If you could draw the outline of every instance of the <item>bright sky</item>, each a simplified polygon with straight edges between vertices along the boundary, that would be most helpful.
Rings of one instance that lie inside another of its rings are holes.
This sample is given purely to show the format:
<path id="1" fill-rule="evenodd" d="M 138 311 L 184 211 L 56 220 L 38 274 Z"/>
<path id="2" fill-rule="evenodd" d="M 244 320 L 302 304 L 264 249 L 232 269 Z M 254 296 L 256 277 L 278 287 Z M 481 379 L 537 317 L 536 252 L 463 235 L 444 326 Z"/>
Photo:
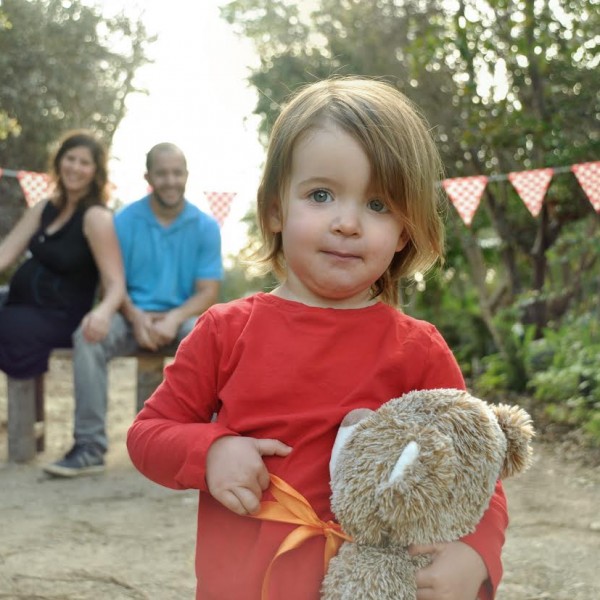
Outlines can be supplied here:
<path id="1" fill-rule="evenodd" d="M 143 175 L 146 152 L 156 143 L 166 141 L 173 142 L 182 148 L 187 157 L 190 174 L 186 194 L 189 200 L 210 214 L 204 191 L 237 192 L 222 230 L 224 255 L 238 252 L 245 240 L 245 229 L 240 220 L 254 201 L 264 151 L 258 140 L 256 130 L 258 119 L 251 114 L 256 104 L 256 93 L 246 82 L 252 62 L 257 60 L 251 44 L 237 37 L 226 22 L 220 18 L 218 7 L 227 0 L 135 0 L 126 4 L 126 9 L 135 15 L 142 13 L 147 30 L 159 36 L 149 51 L 154 63 L 138 70 L 135 84 L 148 90 L 149 95 L 135 94 L 129 97 L 127 103 L 128 112 L 115 134 L 112 151 L 111 178 L 117 186 L 119 198 L 126 203 L 144 196 L 147 188 Z M 125 7 L 121 0 L 89 0 L 89 4 L 98 4 L 107 16 Z"/>

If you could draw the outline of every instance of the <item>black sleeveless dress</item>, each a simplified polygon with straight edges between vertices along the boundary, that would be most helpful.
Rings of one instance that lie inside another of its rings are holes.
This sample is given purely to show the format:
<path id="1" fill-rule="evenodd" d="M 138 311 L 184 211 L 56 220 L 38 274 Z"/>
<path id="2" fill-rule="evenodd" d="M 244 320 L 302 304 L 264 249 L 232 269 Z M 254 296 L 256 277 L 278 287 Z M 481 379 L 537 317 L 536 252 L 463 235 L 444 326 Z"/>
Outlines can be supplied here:
<path id="1" fill-rule="evenodd" d="M 98 283 L 98 270 L 83 230 L 83 219 L 86 209 L 78 209 L 64 226 L 54 233 L 47 234 L 45 230 L 58 215 L 58 210 L 52 202 L 48 201 L 42 213 L 41 226 L 31 239 L 29 246 L 30 257 L 20 266 L 11 279 L 6 303 L 0 309 L 0 369 L 12 377 L 26 379 L 47 371 L 49 355 L 53 348 L 72 347 L 71 336 L 83 317 L 90 309 L 93 303 Z"/>

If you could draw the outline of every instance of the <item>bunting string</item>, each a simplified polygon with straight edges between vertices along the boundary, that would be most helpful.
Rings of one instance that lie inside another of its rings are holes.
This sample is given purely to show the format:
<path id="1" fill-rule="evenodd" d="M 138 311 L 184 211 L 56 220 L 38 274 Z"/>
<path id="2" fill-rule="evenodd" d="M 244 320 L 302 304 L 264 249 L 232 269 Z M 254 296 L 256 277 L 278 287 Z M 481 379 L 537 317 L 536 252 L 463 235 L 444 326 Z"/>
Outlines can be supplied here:
<path id="1" fill-rule="evenodd" d="M 600 161 L 576 164 L 569 167 L 555 167 L 510 173 L 506 175 L 479 176 L 445 179 L 442 184 L 451 202 L 455 207 L 465 225 L 470 226 L 486 187 L 489 182 L 496 181 L 509 180 L 520 198 L 533 216 L 537 217 L 542 207 L 544 198 L 553 176 L 562 173 L 573 172 L 582 188 L 595 210 L 600 213 Z"/>
<path id="2" fill-rule="evenodd" d="M 51 180 L 48 174 L 44 173 L 20 170 L 13 170 L 0 168 L 0 176 L 14 177 L 18 180 L 28 206 L 32 206 L 50 195 L 51 191 Z M 204 192 L 209 204 L 211 212 L 218 222 L 221 228 L 230 212 L 231 203 L 238 192 Z M 109 183 L 111 196 L 113 198 L 116 194 L 117 187 L 113 182 Z M 146 193 L 151 193 L 152 189 L 149 185 L 146 190 Z"/>
<path id="3" fill-rule="evenodd" d="M 572 172 L 596 212 L 600 213 L 600 161 L 593 161 L 568 166 L 552 167 L 509 173 L 505 175 L 480 175 L 465 177 L 444 179 L 441 184 L 465 225 L 470 226 L 487 185 L 491 182 L 508 180 L 533 217 L 537 217 L 540 211 L 549 186 L 553 177 L 558 174 Z M 50 180 L 47 174 L 25 171 L 16 171 L 0 168 L 0 176 L 16 177 L 21 185 L 27 204 L 31 206 L 48 195 L 50 191 Z M 230 192 L 204 191 L 205 195 L 212 213 L 221 227 L 229 214 L 232 202 L 238 192 Z"/>

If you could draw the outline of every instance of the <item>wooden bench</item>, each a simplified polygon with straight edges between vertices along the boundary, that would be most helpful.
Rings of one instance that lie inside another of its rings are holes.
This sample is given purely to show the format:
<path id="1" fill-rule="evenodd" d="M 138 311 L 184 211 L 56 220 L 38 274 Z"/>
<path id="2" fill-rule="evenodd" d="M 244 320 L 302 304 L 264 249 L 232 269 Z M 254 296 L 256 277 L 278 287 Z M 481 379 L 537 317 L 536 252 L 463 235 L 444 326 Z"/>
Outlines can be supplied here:
<path id="1" fill-rule="evenodd" d="M 45 445 L 45 417 L 44 374 L 35 378 L 23 380 L 7 377 L 8 431 L 8 458 L 10 462 L 23 463 L 32 460 L 38 452 L 43 452 Z M 165 358 L 172 355 L 172 351 L 166 353 L 140 353 L 135 355 L 137 362 L 136 413 L 142 408 L 145 401 L 162 381 Z M 71 350 L 65 349 L 59 349 L 52 352 L 52 357 L 70 358 L 72 354 Z"/>

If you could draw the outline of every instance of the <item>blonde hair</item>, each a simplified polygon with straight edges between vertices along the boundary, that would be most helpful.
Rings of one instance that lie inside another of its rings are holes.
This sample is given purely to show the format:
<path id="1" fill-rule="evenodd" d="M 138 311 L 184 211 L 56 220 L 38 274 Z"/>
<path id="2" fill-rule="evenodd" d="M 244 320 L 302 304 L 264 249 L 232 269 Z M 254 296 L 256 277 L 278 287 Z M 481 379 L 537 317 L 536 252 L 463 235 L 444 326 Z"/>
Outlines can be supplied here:
<path id="1" fill-rule="evenodd" d="M 304 86 L 283 109 L 273 126 L 269 141 L 266 161 L 257 194 L 257 216 L 264 243 L 259 260 L 281 280 L 285 278 L 285 258 L 283 254 L 281 233 L 270 232 L 269 217 L 276 210 L 281 210 L 290 178 L 293 151 L 300 138 L 309 130 L 318 128 L 328 121 L 340 127 L 358 142 L 369 159 L 373 185 L 385 195 L 394 213 L 401 219 L 408 240 L 404 248 L 396 254 L 385 272 L 372 287 L 372 297 L 380 296 L 384 302 L 395 305 L 398 301 L 398 284 L 401 279 L 427 270 L 443 258 L 444 230 L 440 212 L 440 197 L 437 184 L 442 177 L 442 164 L 426 122 L 417 109 L 404 95 L 391 85 L 378 80 L 352 77 L 328 79 Z"/>

